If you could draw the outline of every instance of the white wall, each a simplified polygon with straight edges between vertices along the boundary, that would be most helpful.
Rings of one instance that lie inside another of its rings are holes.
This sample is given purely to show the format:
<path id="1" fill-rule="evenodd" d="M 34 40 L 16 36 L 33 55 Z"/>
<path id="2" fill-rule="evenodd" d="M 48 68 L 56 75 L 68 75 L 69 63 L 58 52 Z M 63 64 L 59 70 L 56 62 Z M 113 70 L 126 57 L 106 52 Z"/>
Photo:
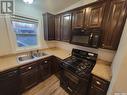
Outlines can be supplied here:
<path id="1" fill-rule="evenodd" d="M 42 10 L 41 10 L 36 3 L 37 0 L 35 0 L 35 2 L 34 3 L 30 5 L 26 4 L 21 0 L 15 0 L 15 14 L 23 15 L 24 16 L 33 17 L 37 19 L 41 19 L 42 17 L 42 11 L 44 12 L 47 11 L 42 9 Z"/>
<path id="2" fill-rule="evenodd" d="M 65 42 L 57 41 L 57 45 L 56 43 L 57 47 L 58 47 L 62 48 L 66 50 L 70 51 L 74 48 L 83 50 L 91 52 L 96 53 L 98 54 L 98 58 L 109 62 L 112 62 L 115 54 L 117 52 L 113 51 L 99 48 L 100 49 L 97 49 L 85 47 L 80 46 L 71 44 Z"/>
<path id="3" fill-rule="evenodd" d="M 123 93 L 127 93 L 127 20 L 126 22 L 123 33 L 121 39 L 118 50 L 114 59 L 112 67 L 112 73 L 113 75 L 109 91 L 108 90 L 108 95 L 113 95 L 113 93 L 119 92 Z"/>
<path id="4" fill-rule="evenodd" d="M 43 18 L 42 14 L 48 11 L 47 9 L 42 6 L 40 6 L 42 2 L 39 2 L 42 0 L 35 0 L 33 4 L 30 5 L 26 4 L 21 0 L 15 0 L 15 13 L 14 14 L 27 17 L 33 18 L 39 20 L 39 28 L 38 32 L 39 30 L 39 35 L 38 39 L 40 42 L 40 47 L 37 48 L 46 48 L 54 46 L 50 44 L 53 43 L 54 45 L 54 42 L 48 42 L 44 41 L 44 31 L 43 22 Z M 18 51 L 21 52 L 22 52 L 22 50 Z M 28 51 L 30 50 L 29 48 Z"/>

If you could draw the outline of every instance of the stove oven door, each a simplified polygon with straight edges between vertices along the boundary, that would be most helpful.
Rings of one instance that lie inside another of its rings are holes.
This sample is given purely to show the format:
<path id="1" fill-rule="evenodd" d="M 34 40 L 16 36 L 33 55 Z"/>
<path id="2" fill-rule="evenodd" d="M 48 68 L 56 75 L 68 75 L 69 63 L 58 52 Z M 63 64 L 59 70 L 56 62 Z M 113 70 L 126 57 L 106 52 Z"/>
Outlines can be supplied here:
<path id="1" fill-rule="evenodd" d="M 72 95 L 79 95 L 77 94 L 80 88 L 80 83 L 79 79 L 70 73 L 64 70 L 65 71 L 61 71 L 61 78 L 60 83 L 61 81 L 61 87 L 65 89 L 66 91 Z"/>
<path id="2" fill-rule="evenodd" d="M 87 79 L 83 78 L 83 79 L 77 76 L 75 76 L 75 74 L 70 72 L 70 71 L 64 69 L 64 71 L 63 69 L 60 73 L 61 78 L 60 79 L 60 83 L 61 87 L 71 95 L 89 95 L 87 94 L 89 82 L 90 81 L 86 78 Z"/>

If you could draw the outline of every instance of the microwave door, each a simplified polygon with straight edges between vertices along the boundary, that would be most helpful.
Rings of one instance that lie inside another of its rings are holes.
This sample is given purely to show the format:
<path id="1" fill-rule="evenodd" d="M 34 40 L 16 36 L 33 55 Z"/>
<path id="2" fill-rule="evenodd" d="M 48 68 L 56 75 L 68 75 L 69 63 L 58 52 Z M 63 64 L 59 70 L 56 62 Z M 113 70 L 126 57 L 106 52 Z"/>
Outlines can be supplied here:
<path id="1" fill-rule="evenodd" d="M 72 37 L 72 41 L 71 42 L 78 45 L 88 46 L 89 44 L 89 38 L 90 40 L 89 35 L 73 35 Z"/>

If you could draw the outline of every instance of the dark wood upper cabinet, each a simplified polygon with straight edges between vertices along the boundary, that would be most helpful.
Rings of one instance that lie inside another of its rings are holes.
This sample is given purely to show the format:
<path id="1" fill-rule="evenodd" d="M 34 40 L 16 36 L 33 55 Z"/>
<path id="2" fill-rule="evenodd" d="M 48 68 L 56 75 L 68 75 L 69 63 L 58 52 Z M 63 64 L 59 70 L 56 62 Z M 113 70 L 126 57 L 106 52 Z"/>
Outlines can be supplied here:
<path id="1" fill-rule="evenodd" d="M 71 26 L 72 24 L 71 23 L 72 21 L 71 20 L 72 16 L 71 13 L 66 13 L 62 15 L 61 22 L 61 40 L 67 42 L 71 41 L 70 40 Z"/>
<path id="2" fill-rule="evenodd" d="M 43 17 L 44 31 L 44 39 L 47 40 L 55 40 L 55 16 L 49 13 L 45 13 L 44 15 L 43 13 Z"/>
<path id="3" fill-rule="evenodd" d="M 87 8 L 78 9 L 73 12 L 72 24 L 72 28 L 101 28 L 102 23 L 104 14 L 105 6 L 106 3 L 101 1 L 101 2 L 94 3 L 86 7 Z"/>
<path id="4" fill-rule="evenodd" d="M 100 2 L 96 3 L 97 4 L 90 6 L 87 10 L 89 11 L 85 12 L 88 14 L 88 18 L 86 19 L 89 19 L 88 23 L 85 25 L 88 26 L 90 28 L 102 28 L 102 24 L 104 13 L 106 3 L 104 2 Z"/>
<path id="5" fill-rule="evenodd" d="M 55 40 L 59 40 L 57 41 L 61 40 L 61 15 L 56 15 L 55 18 Z"/>
<path id="6" fill-rule="evenodd" d="M 109 0 L 109 2 L 107 6 L 108 16 L 106 17 L 107 19 L 105 22 L 104 33 L 104 37 L 102 47 L 108 49 L 113 49 L 113 50 L 117 49 L 121 36 L 123 30 L 123 26 L 124 27 L 127 15 L 127 0 Z M 111 6 L 108 6 L 109 5 Z"/>
<path id="7" fill-rule="evenodd" d="M 72 21 L 72 28 L 82 28 L 84 23 L 84 20 L 86 9 L 80 9 L 82 10 L 77 10 L 73 12 Z"/>

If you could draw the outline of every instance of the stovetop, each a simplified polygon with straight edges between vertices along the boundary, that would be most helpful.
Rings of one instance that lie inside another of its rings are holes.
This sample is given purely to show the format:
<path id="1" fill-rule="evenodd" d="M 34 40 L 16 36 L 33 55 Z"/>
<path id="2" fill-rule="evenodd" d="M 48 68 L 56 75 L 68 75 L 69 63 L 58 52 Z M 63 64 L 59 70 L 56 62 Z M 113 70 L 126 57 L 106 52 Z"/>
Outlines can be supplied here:
<path id="1" fill-rule="evenodd" d="M 77 52 L 75 53 L 75 50 L 73 50 L 72 54 L 72 56 L 64 60 L 63 65 L 63 67 L 71 71 L 81 77 L 87 76 L 90 75 L 93 68 L 96 62 L 97 61 L 92 59 L 94 58 L 92 57 L 97 57 L 93 59 L 95 59 L 98 57 L 94 55 L 97 55 L 95 54 L 90 54 L 93 56 L 88 56 L 88 54 L 89 52 L 79 50 L 81 51 L 79 53 Z M 73 54 L 76 54 L 77 53 L 78 53 L 78 56 L 73 55 Z M 81 54 L 85 53 L 86 55 L 85 56 Z"/>

